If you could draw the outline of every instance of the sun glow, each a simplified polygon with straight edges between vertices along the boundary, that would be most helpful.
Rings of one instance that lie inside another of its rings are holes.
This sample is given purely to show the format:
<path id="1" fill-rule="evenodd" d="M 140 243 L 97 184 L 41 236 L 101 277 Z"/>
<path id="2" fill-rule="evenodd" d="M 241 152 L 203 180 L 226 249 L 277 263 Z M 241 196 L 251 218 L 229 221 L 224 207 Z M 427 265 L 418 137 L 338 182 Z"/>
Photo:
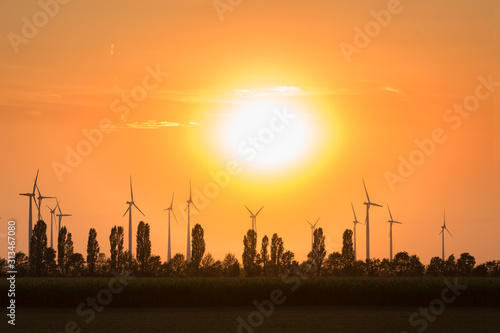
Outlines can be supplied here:
<path id="1" fill-rule="evenodd" d="M 222 130 L 222 139 L 226 152 L 233 158 L 249 169 L 261 171 L 281 171 L 297 165 L 302 160 L 306 160 L 315 145 L 315 134 L 311 118 L 300 106 L 268 99 L 264 100 L 246 102 L 230 115 Z"/>

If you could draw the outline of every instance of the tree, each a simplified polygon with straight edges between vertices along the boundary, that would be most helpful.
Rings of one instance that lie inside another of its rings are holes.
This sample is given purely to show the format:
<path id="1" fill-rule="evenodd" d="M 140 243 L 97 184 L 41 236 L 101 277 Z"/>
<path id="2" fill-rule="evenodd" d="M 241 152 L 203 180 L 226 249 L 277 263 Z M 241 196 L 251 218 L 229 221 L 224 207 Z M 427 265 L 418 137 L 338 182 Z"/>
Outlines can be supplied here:
<path id="1" fill-rule="evenodd" d="M 67 272 L 72 276 L 82 276 L 84 271 L 84 267 L 85 261 L 83 255 L 79 253 L 72 253 L 72 251 L 73 250 L 69 251 L 73 254 L 69 257 L 68 267 L 67 268 Z M 68 236 L 68 237 L 71 241 L 71 232 Z"/>
<path id="2" fill-rule="evenodd" d="M 44 263 L 45 275 L 51 276 L 55 274 L 57 267 L 56 260 L 56 252 L 53 248 L 49 247 L 45 250 Z"/>
<path id="3" fill-rule="evenodd" d="M 156 255 L 149 257 L 148 263 L 149 271 L 150 275 L 155 276 L 159 276 L 161 272 L 162 263 L 161 261 L 161 257 L 157 255 Z"/>
<path id="4" fill-rule="evenodd" d="M 19 275 L 24 275 L 28 272 L 29 266 L 29 259 L 24 252 L 20 251 L 15 253 L 15 268 Z"/>
<path id="5" fill-rule="evenodd" d="M 97 240 L 97 233 L 95 229 L 91 228 L 89 232 L 87 247 L 87 262 L 89 273 L 90 276 L 94 275 L 95 271 L 95 267 L 98 256 L 99 255 L 100 247 Z"/>
<path id="6" fill-rule="evenodd" d="M 111 229 L 111 233 L 109 238 L 110 242 L 110 266 L 111 270 L 121 270 L 123 266 L 124 256 L 123 247 L 124 249 L 124 232 L 123 227 L 119 226 L 115 226 Z"/>
<path id="7" fill-rule="evenodd" d="M 260 265 L 262 264 L 262 272 L 264 276 L 267 276 L 267 271 L 269 260 L 269 251 L 268 253 L 269 240 L 267 235 L 265 235 L 262 240 L 261 245 L 261 249 L 259 259 L 260 260 L 256 263 Z"/>
<path id="8" fill-rule="evenodd" d="M 172 272 L 173 275 L 179 277 L 185 276 L 186 270 L 186 261 L 184 255 L 180 253 L 177 253 L 171 260 L 168 264 L 169 264 L 170 267 L 169 267 Z"/>
<path id="9" fill-rule="evenodd" d="M 46 234 L 47 226 L 45 222 L 40 219 L 36 224 L 33 230 L 30 246 L 31 258 L 31 266 L 30 268 L 35 275 L 41 275 L 45 270 L 44 263 L 45 253 L 47 249 L 47 236 Z"/>
<path id="10" fill-rule="evenodd" d="M 426 274 L 430 276 L 443 276 L 444 274 L 445 269 L 443 260 L 439 257 L 432 257 L 429 264 L 427 267 Z"/>
<path id="11" fill-rule="evenodd" d="M 57 250 L 58 263 L 59 269 L 62 275 L 66 275 L 66 268 L 68 265 L 69 257 L 73 253 L 69 254 L 66 252 L 68 247 L 67 245 L 68 239 L 69 234 L 68 236 L 67 230 L 65 226 L 64 226 L 60 229 L 58 237 L 58 252 Z"/>
<path id="12" fill-rule="evenodd" d="M 240 270 L 239 263 L 234 254 L 228 252 L 224 258 L 222 265 L 223 267 L 224 275 L 230 277 L 236 277 L 240 275 Z"/>
<path id="13" fill-rule="evenodd" d="M 457 264 L 454 256 L 453 254 L 449 256 L 449 257 L 444 263 L 444 275 L 447 276 L 456 276 L 457 274 Z"/>
<path id="14" fill-rule="evenodd" d="M 463 276 L 471 276 L 476 262 L 474 257 L 468 253 L 462 253 L 460 257 L 457 261 L 457 267 L 458 275 Z"/>
<path id="15" fill-rule="evenodd" d="M 343 257 L 341 253 L 337 252 L 334 252 L 330 254 L 325 262 L 325 266 L 324 269 L 326 274 L 324 275 L 340 276 L 342 274 L 343 262 Z"/>
<path id="16" fill-rule="evenodd" d="M 281 260 L 281 265 L 284 271 L 287 272 L 291 271 L 293 267 L 293 266 L 295 255 L 292 251 L 287 250 L 287 251 L 283 253 Z"/>
<path id="17" fill-rule="evenodd" d="M 282 257 L 284 253 L 284 246 L 282 238 L 275 233 L 272 238 L 271 241 L 270 263 L 269 263 L 271 274 L 275 276 L 279 275 L 282 270 Z"/>
<path id="18" fill-rule="evenodd" d="M 320 276 L 322 266 L 326 255 L 325 244 L 325 237 L 323 234 L 323 228 L 318 228 L 314 230 L 313 239 L 314 239 L 313 243 L 313 247 L 311 251 L 308 255 L 308 259 L 312 264 L 315 270 L 316 276 Z"/>
<path id="19" fill-rule="evenodd" d="M 137 239 L 136 237 L 137 242 L 136 253 L 137 261 L 139 265 L 142 272 L 145 273 L 148 271 L 148 263 L 151 256 L 150 225 L 141 221 L 140 221 L 138 225 L 137 234 Z"/>
<path id="20" fill-rule="evenodd" d="M 255 266 L 255 260 L 257 252 L 256 250 L 257 236 L 254 230 L 248 230 L 247 235 L 245 235 L 243 241 L 244 247 L 243 256 L 242 256 L 244 272 L 246 277 L 254 276 L 256 271 Z"/>
<path id="21" fill-rule="evenodd" d="M 198 275 L 199 267 L 202 259 L 205 252 L 205 248 L 206 246 L 204 238 L 204 231 L 200 224 L 196 224 L 192 230 L 192 249 L 191 253 L 192 253 L 191 261 L 195 271 L 195 274 Z"/>
<path id="22" fill-rule="evenodd" d="M 355 259 L 354 259 L 353 236 L 353 231 L 347 228 L 344 232 L 343 236 L 342 259 L 342 265 L 343 275 L 351 275 Z"/>

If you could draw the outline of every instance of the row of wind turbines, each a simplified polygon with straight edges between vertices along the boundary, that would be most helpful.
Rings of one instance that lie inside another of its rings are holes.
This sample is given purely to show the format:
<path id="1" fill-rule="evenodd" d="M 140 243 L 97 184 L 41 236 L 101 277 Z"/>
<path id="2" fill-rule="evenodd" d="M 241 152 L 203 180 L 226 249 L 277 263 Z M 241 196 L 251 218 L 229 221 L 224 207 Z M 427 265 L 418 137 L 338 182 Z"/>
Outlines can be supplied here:
<path id="1" fill-rule="evenodd" d="M 53 209 L 46 205 L 49 208 L 51 216 L 50 237 L 50 245 L 53 249 L 53 225 L 56 219 L 56 215 L 58 217 L 58 235 L 61 228 L 62 218 L 68 216 L 73 216 L 70 214 L 66 214 L 61 212 L 60 203 L 56 197 L 48 196 L 42 196 L 39 188 L 37 184 L 39 172 L 38 169 L 36 176 L 34 180 L 34 184 L 31 192 L 23 193 L 18 194 L 20 195 L 29 197 L 29 217 L 28 221 L 29 225 L 29 238 L 28 245 L 29 249 L 28 251 L 31 258 L 31 241 L 33 228 L 32 213 L 32 202 L 35 202 L 38 212 L 38 217 L 37 221 L 42 219 L 41 211 L 42 203 L 43 199 L 56 199 L 56 205 Z M 60 213 L 56 214 L 56 208 Z M 36 197 L 36 192 L 38 192 L 38 197 Z"/>
<path id="2" fill-rule="evenodd" d="M 38 210 L 38 220 L 42 219 L 41 212 L 42 200 L 47 199 L 56 199 L 56 206 L 52 208 L 46 205 L 49 209 L 51 214 L 50 243 L 53 249 L 53 224 L 58 216 L 58 235 L 61 228 L 62 218 L 68 216 L 73 216 L 70 214 L 62 213 L 60 206 L 60 202 L 56 197 L 46 196 L 42 196 L 39 188 L 37 184 L 39 169 L 37 172 L 32 191 L 27 193 L 20 193 L 20 195 L 29 197 L 29 249 L 30 247 L 33 227 L 32 214 L 32 202 L 34 202 Z M 144 217 L 144 214 L 134 201 L 132 182 L 132 178 L 130 175 L 130 200 L 125 203 L 129 206 L 123 215 L 129 214 L 128 246 L 129 254 L 132 255 L 132 211 L 134 206 Z M 186 201 L 187 205 L 184 211 L 187 211 L 187 238 L 186 261 L 191 262 L 191 234 L 190 225 L 191 205 L 199 212 L 200 212 L 192 200 L 191 181 L 189 182 L 189 199 Z M 366 231 L 366 259 L 370 258 L 370 228 L 369 212 L 371 206 L 380 207 L 384 207 L 371 201 L 363 178 L 363 184 L 367 199 L 364 203 L 366 207 L 366 217 L 365 221 Z M 169 207 L 163 210 L 168 212 L 168 238 L 167 261 L 171 261 L 171 215 L 177 220 L 174 212 L 173 205 L 175 192 L 174 191 Z M 389 239 L 390 237 L 390 260 L 392 263 L 393 257 L 393 237 L 392 229 L 394 223 L 399 224 L 403 223 L 393 219 L 392 214 L 388 205 L 390 220 L 387 220 L 390 224 Z M 355 260 L 357 260 L 357 241 L 356 230 L 357 224 L 362 224 L 357 219 L 353 203 L 351 203 L 354 217 L 353 226 L 353 243 Z M 442 259 L 445 260 L 445 230 L 452 236 L 446 225 L 445 217 L 441 228 L 442 242 Z M 261 207 L 255 214 L 246 206 L 244 207 L 249 211 L 252 224 L 252 230 L 257 231 L 257 217 L 264 207 Z M 311 228 L 311 247 L 313 247 L 315 230 L 320 218 L 313 224 L 306 220 Z M 56 209 L 60 212 L 56 215 Z M 38 191 L 38 197 L 35 196 Z"/>

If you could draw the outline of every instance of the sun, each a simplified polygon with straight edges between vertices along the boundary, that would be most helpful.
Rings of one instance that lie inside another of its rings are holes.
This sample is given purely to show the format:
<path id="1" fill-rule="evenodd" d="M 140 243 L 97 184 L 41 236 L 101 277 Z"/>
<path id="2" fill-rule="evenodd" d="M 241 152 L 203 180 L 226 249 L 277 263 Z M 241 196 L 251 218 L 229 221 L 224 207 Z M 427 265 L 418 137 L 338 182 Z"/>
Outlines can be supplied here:
<path id="1" fill-rule="evenodd" d="M 281 101 L 261 98 L 240 104 L 231 112 L 223 126 L 221 138 L 225 151 L 247 169 L 261 172 L 268 171 L 282 171 L 292 168 L 306 159 L 314 149 L 315 141 L 315 134 L 311 118 L 305 110 L 298 105 L 294 105 Z"/>

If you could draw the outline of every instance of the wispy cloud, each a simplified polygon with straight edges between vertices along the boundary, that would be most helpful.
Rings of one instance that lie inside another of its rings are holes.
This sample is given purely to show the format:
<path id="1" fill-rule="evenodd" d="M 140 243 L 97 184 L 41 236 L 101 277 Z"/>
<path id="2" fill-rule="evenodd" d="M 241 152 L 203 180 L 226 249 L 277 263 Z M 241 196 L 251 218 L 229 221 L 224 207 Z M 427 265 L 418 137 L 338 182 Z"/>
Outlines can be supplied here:
<path id="1" fill-rule="evenodd" d="M 391 92 L 399 94 L 403 94 L 404 93 L 400 90 L 389 86 L 384 86 L 379 88 L 382 90 L 385 90 Z"/>
<path id="2" fill-rule="evenodd" d="M 199 126 L 200 124 L 193 122 L 186 124 L 188 125 L 174 122 L 154 120 L 149 120 L 142 122 L 128 122 L 118 125 L 113 125 L 113 129 L 140 129 L 147 130 L 164 128 L 169 127 L 178 127 L 194 125 Z"/>

